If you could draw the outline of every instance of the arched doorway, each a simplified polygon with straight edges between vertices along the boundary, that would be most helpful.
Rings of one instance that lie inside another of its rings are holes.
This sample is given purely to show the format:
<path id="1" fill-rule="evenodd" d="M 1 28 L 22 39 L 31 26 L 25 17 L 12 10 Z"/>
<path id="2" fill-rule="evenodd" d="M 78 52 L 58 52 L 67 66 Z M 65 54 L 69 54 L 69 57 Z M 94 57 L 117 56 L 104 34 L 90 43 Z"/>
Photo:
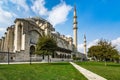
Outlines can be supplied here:
<path id="1" fill-rule="evenodd" d="M 33 46 L 30 46 L 30 54 L 33 54 L 35 51 L 35 46 L 31 45 Z"/>
<path id="2" fill-rule="evenodd" d="M 35 46 L 31 45 L 33 46 L 30 46 L 30 65 L 32 61 L 32 57 L 31 59 L 33 53 L 35 52 Z"/>

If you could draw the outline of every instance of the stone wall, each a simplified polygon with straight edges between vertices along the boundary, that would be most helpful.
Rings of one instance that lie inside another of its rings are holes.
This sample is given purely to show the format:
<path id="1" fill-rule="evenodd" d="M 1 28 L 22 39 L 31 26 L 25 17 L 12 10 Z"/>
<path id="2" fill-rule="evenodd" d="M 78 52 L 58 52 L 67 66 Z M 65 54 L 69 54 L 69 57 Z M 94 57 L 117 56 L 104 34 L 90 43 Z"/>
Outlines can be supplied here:
<path id="1" fill-rule="evenodd" d="M 8 55 L 9 57 L 9 61 L 11 62 L 15 61 L 16 56 L 15 53 L 7 52 L 0 52 L 0 62 L 8 62 Z"/>

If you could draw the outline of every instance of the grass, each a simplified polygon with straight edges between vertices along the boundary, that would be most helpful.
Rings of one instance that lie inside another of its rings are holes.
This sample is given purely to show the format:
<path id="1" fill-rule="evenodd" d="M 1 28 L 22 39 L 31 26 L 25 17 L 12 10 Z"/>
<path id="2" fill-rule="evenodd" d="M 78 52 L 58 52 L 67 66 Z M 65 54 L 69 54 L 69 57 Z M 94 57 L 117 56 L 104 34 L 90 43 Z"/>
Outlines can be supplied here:
<path id="1" fill-rule="evenodd" d="M 78 64 L 83 67 L 95 73 L 100 75 L 105 78 L 109 80 L 120 80 L 120 64 L 107 62 L 107 66 L 106 67 L 104 62 L 79 62 L 76 64 Z"/>
<path id="2" fill-rule="evenodd" d="M 0 65 L 0 80 L 87 80 L 84 76 L 77 71 L 71 64 L 67 63 L 54 63 L 46 64 L 48 63 L 45 63 L 41 64 L 31 64 L 33 65 L 25 64 L 18 64 L 4 65 Z"/>

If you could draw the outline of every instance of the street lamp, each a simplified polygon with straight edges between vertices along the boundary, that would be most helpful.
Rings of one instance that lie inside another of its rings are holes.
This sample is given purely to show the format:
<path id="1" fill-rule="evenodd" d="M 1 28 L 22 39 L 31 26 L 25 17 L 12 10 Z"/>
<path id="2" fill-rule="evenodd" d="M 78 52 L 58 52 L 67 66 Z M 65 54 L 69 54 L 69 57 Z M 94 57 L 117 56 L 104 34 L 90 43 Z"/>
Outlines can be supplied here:
<path id="1" fill-rule="evenodd" d="M 34 53 L 35 49 L 36 48 L 32 45 L 31 47 L 30 45 L 30 65 L 32 61 L 32 54 Z"/>
<path id="2" fill-rule="evenodd" d="M 30 38 L 29 46 L 30 46 L 29 51 L 30 63 L 31 66 L 31 52 L 32 54 L 30 43 L 31 45 L 31 40 Z"/>
<path id="3" fill-rule="evenodd" d="M 30 51 L 30 66 L 31 64 L 31 49 Z"/>

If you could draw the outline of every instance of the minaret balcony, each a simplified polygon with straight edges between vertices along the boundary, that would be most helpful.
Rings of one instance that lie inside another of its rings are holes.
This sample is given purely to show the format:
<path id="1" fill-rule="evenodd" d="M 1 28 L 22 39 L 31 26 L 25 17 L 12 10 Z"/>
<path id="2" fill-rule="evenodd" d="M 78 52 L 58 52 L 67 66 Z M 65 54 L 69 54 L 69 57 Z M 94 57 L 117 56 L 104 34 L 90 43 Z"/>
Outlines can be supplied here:
<path id="1" fill-rule="evenodd" d="M 72 28 L 75 29 L 79 29 L 76 27 Z"/>
<path id="2" fill-rule="evenodd" d="M 77 22 L 72 23 L 75 24 L 77 24 Z"/>
<path id="3" fill-rule="evenodd" d="M 74 16 L 74 18 L 77 18 L 77 16 Z"/>

